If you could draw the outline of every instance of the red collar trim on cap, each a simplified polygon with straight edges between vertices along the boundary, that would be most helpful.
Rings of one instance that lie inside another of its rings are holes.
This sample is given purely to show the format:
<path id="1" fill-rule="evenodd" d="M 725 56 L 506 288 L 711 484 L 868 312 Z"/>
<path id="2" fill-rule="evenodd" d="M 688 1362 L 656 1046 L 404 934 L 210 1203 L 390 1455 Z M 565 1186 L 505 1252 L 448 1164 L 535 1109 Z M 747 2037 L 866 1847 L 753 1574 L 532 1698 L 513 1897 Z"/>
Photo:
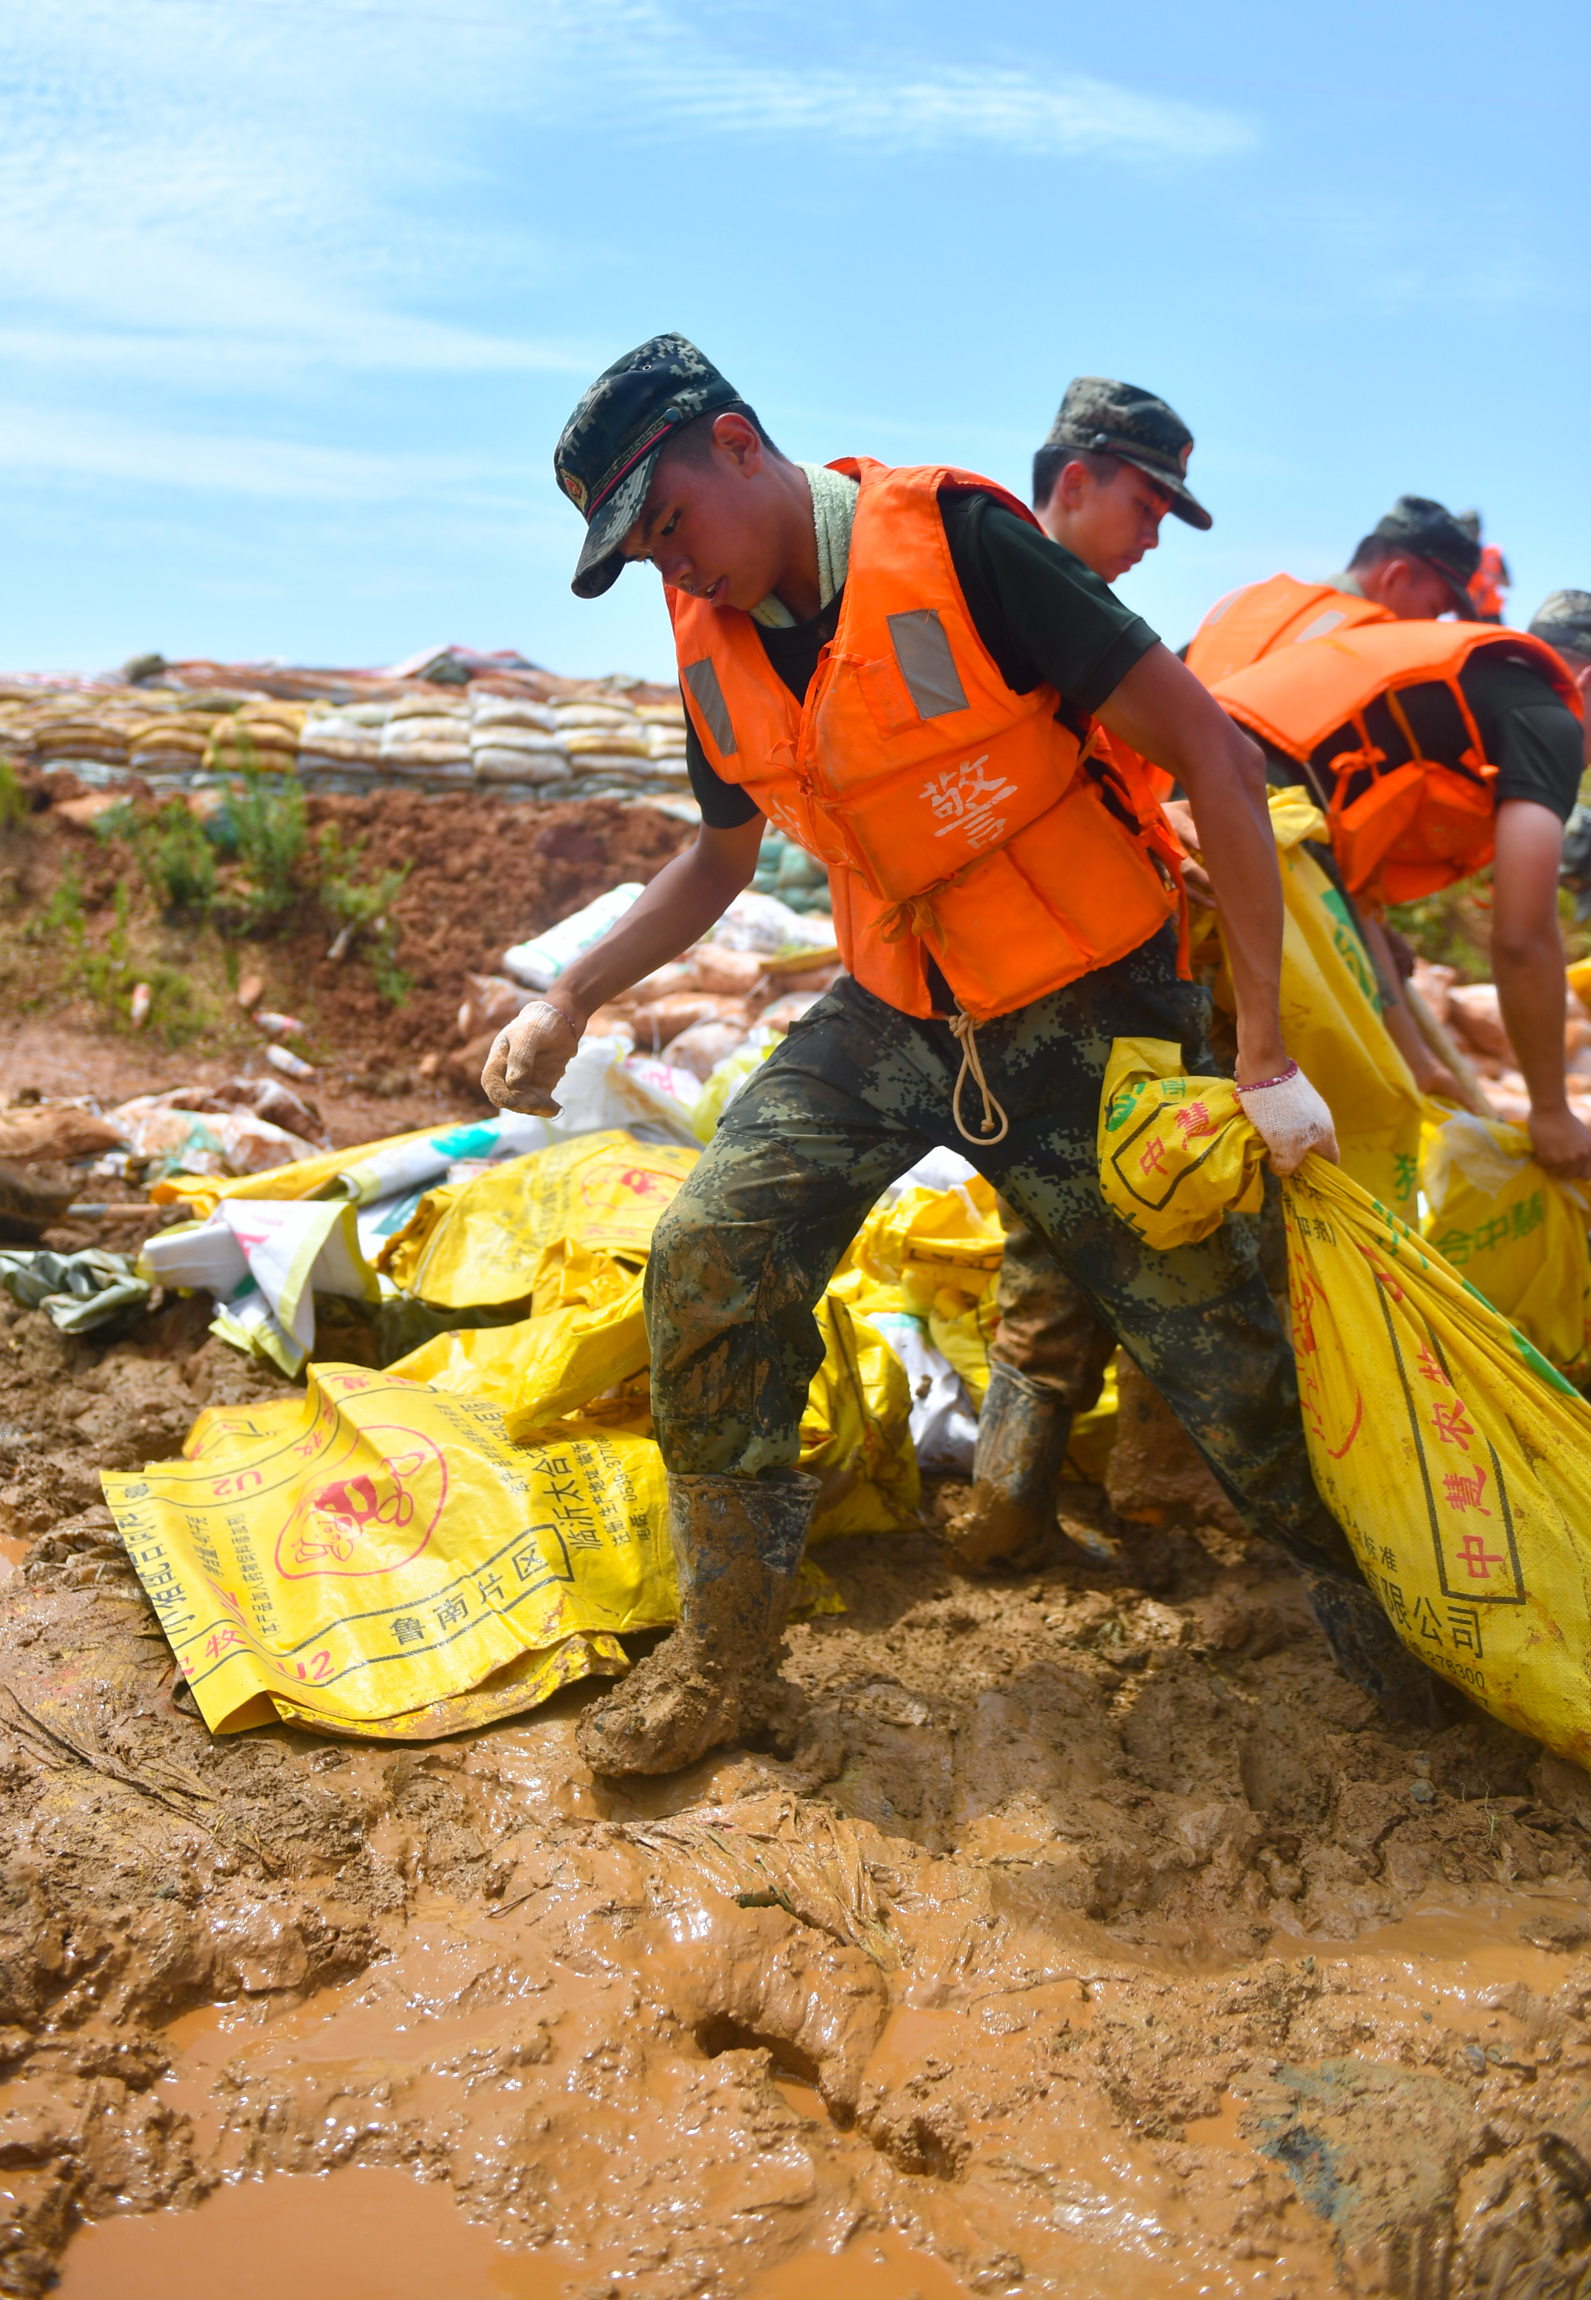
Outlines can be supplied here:
<path id="1" fill-rule="evenodd" d="M 607 483 L 592 500 L 586 515 L 589 523 L 596 511 L 613 491 L 628 472 L 656 443 L 663 434 L 674 427 L 672 417 L 666 417 L 656 430 L 633 451 L 631 455 L 613 474 Z"/>

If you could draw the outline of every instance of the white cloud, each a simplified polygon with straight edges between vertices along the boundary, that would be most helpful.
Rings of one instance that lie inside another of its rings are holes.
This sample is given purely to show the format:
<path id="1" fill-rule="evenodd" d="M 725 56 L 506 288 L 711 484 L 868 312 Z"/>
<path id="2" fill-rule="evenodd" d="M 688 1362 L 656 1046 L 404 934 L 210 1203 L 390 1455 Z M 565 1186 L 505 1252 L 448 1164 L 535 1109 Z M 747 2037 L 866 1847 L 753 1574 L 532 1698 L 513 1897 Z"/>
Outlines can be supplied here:
<path id="1" fill-rule="evenodd" d="M 27 474 L 52 474 L 168 489 L 188 489 L 271 500 L 299 499 L 320 504 L 386 503 L 437 491 L 475 489 L 501 483 L 502 473 L 466 456 L 410 456 L 146 424 L 81 410 L 53 410 L 21 402 L 0 403 L 0 467 Z"/>
<path id="2" fill-rule="evenodd" d="M 586 352 L 540 327 L 469 328 L 412 316 L 452 287 L 496 279 L 505 316 L 533 308 L 568 259 L 515 217 L 494 181 L 514 136 L 587 132 L 586 166 L 604 144 L 762 140 L 896 157 L 974 147 L 1032 158 L 1202 162 L 1245 148 L 1253 131 L 1231 114 L 1147 96 L 1095 77 L 987 64 L 859 55 L 849 66 L 765 64 L 738 31 L 654 0 L 538 0 L 494 15 L 145 0 L 13 0 L 0 29 L 0 70 L 13 89 L 0 161 L 0 275 L 26 357 L 73 356 L 40 316 L 121 332 L 106 353 L 169 375 L 174 345 L 215 366 L 211 345 L 269 337 L 284 360 L 442 372 L 581 368 Z"/>
<path id="3" fill-rule="evenodd" d="M 613 350 L 585 333 L 593 304 L 579 246 L 578 170 L 599 164 L 606 145 L 665 146 L 659 212 L 678 202 L 678 155 L 746 183 L 741 202 L 755 212 L 759 166 L 820 167 L 825 153 L 908 159 L 961 149 L 1050 160 L 1205 163 L 1253 140 L 1244 121 L 1078 73 L 852 52 L 848 64 L 792 62 L 783 18 L 760 25 L 743 0 L 679 0 L 467 0 L 457 16 L 426 6 L 281 5 L 275 0 L 12 0 L 0 20 L 0 78 L 8 87 L 7 134 L 0 146 L 0 360 L 12 404 L 0 408 L 0 463 L 8 472 L 255 499 L 354 505 L 477 491 L 481 503 L 502 480 L 466 453 L 411 458 L 377 453 L 354 427 L 365 381 L 590 375 Z M 516 206 L 515 146 L 533 137 L 567 157 L 570 202 L 547 230 Z M 272 438 L 272 410 L 293 409 L 289 438 Z"/>
<path id="4" fill-rule="evenodd" d="M 610 78 L 640 99 L 628 130 L 633 135 L 673 133 L 682 122 L 736 136 L 787 137 L 897 155 L 979 145 L 1022 157 L 1062 159 L 1106 154 L 1125 159 L 1210 160 L 1248 149 L 1256 141 L 1252 127 L 1236 115 L 1148 97 L 1087 75 L 1033 73 L 1002 66 L 900 67 L 863 63 L 850 72 L 825 67 L 767 70 L 711 54 L 679 53 L 660 41 L 655 49 L 619 61 Z"/>

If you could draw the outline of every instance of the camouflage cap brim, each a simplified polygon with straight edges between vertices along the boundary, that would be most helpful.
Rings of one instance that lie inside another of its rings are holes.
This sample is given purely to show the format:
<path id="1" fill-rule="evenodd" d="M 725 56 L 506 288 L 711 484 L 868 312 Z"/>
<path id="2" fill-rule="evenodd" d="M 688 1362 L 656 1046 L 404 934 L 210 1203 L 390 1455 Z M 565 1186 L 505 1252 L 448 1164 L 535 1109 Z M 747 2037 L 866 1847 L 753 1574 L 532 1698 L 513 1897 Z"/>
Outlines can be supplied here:
<path id="1" fill-rule="evenodd" d="M 622 553 L 623 541 L 642 513 L 658 459 L 673 434 L 666 431 L 623 477 L 588 524 L 571 587 L 575 595 L 589 600 L 605 593 L 621 575 L 625 563 Z"/>
<path id="2" fill-rule="evenodd" d="M 1204 533 L 1213 527 L 1213 517 L 1191 492 L 1182 479 L 1148 458 L 1113 444 L 1108 451 L 1119 460 L 1133 465 L 1167 491 L 1171 498 L 1168 509 L 1183 522 Z"/>
<path id="3" fill-rule="evenodd" d="M 1448 586 L 1454 612 L 1460 621 L 1477 621 L 1482 619 L 1465 582 L 1451 569 L 1440 562 L 1423 554 L 1411 553 L 1442 578 Z"/>

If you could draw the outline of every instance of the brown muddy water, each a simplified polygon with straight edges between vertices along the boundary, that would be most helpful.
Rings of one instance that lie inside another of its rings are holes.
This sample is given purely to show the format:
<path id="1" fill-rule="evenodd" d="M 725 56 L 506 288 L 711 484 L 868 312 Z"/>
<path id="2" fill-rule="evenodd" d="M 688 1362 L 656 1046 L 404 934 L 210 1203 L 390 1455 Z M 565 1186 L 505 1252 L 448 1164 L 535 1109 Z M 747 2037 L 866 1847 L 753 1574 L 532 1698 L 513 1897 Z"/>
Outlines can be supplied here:
<path id="1" fill-rule="evenodd" d="M 1334 1670 L 1285 1569 L 1242 1535 L 1149 1416 L 1112 1472 L 1111 1494 L 1067 1488 L 1064 1510 L 1121 1540 L 1108 1570 L 1072 1549 L 1027 1575 L 972 1582 L 950 1568 L 934 1527 L 823 1551 L 849 1612 L 794 1629 L 787 1670 L 808 1696 L 808 1723 L 787 1751 L 735 1751 L 631 1794 L 593 1780 L 574 1749 L 579 1689 L 536 1714 L 454 1742 L 396 1749 L 275 1729 L 215 1741 L 173 1695 L 171 1661 L 97 1497 L 97 1470 L 172 1454 L 200 1405 L 267 1387 L 178 1307 L 103 1350 L 0 1306 L 0 2292 L 130 2300 L 186 2288 L 296 2300 L 693 2300 L 950 2300 L 959 2293 L 1117 2300 L 1567 2300 L 1591 2291 L 1591 1782 L 1461 1705 L 1431 1734 L 1389 1729 Z"/>

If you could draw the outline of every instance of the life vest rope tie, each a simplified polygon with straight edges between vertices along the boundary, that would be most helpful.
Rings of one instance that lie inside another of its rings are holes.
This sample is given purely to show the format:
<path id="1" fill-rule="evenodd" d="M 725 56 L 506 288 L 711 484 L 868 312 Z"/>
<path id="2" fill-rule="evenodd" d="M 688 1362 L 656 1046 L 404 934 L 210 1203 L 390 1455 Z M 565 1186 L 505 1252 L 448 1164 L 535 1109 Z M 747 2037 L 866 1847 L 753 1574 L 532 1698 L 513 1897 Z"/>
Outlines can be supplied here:
<path id="1" fill-rule="evenodd" d="M 963 1138 L 974 1144 L 982 1143 L 990 1146 L 1005 1139 L 1010 1129 L 1008 1116 L 991 1091 L 985 1077 L 976 1040 L 977 1023 L 973 1017 L 959 1007 L 949 1022 L 952 1034 L 962 1048 L 962 1062 L 953 1093 L 952 1110 L 956 1125 Z M 961 1110 L 961 1098 L 969 1070 L 982 1097 L 983 1115 L 980 1133 L 974 1134 L 964 1123 Z M 995 1131 L 997 1117 L 999 1130 Z"/>
<path id="2" fill-rule="evenodd" d="M 921 894 L 904 898 L 893 905 L 885 917 L 880 930 L 884 942 L 903 941 L 908 934 L 932 941 L 942 953 L 945 948 L 944 930 L 934 910 L 932 897 L 937 888 Z"/>

